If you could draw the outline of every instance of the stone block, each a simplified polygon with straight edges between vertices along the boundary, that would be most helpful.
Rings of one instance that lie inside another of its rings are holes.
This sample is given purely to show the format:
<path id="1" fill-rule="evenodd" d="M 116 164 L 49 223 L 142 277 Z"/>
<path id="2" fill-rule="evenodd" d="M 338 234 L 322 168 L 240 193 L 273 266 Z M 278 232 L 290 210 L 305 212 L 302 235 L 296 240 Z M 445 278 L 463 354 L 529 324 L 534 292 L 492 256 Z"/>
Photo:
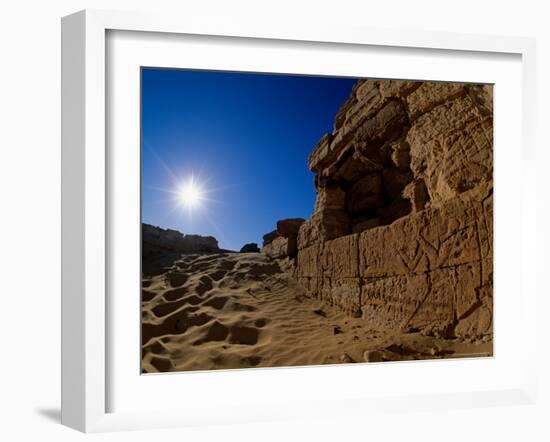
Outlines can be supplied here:
<path id="1" fill-rule="evenodd" d="M 463 83 L 433 82 L 424 82 L 423 84 L 407 96 L 406 100 L 411 121 L 430 111 L 439 105 L 467 93 L 467 85 Z"/>
<path id="2" fill-rule="evenodd" d="M 352 234 L 329 241 L 324 244 L 321 263 L 322 265 L 323 273 L 329 275 L 333 278 L 350 278 L 359 276 L 358 244 L 359 234 Z"/>

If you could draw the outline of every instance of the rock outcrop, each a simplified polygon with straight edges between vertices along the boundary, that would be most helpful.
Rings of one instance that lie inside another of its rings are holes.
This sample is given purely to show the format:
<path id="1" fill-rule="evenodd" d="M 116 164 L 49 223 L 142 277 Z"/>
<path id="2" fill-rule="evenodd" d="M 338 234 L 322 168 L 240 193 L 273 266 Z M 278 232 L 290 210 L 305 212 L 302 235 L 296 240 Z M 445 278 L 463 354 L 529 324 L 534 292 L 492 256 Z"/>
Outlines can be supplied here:
<path id="1" fill-rule="evenodd" d="M 315 177 L 317 196 L 313 216 L 300 225 L 294 243 L 278 229 L 264 240 L 263 252 L 274 257 L 295 256 L 291 270 L 310 295 L 382 327 L 420 330 L 426 334 L 447 337 L 479 337 L 492 334 L 493 181 L 492 86 L 451 83 L 387 80 L 359 80 L 353 89 L 351 96 L 336 115 L 333 132 L 324 136 L 310 154 L 308 164 Z"/>
<path id="2" fill-rule="evenodd" d="M 240 253 L 258 253 L 261 251 L 260 250 L 257 243 L 247 243 L 240 249 Z"/>
<path id="3" fill-rule="evenodd" d="M 277 229 L 263 236 L 263 243 L 262 252 L 268 256 L 274 258 L 278 258 L 282 259 L 287 258 L 294 258 L 298 252 L 298 235 L 300 227 L 306 221 L 301 218 L 292 218 L 277 221 Z"/>
<path id="4" fill-rule="evenodd" d="M 150 274 L 158 272 L 166 265 L 171 265 L 174 260 L 179 258 L 182 254 L 197 253 L 215 253 L 220 251 L 217 240 L 213 236 L 185 235 L 176 230 L 162 228 L 142 223 L 142 272 L 146 274 Z"/>

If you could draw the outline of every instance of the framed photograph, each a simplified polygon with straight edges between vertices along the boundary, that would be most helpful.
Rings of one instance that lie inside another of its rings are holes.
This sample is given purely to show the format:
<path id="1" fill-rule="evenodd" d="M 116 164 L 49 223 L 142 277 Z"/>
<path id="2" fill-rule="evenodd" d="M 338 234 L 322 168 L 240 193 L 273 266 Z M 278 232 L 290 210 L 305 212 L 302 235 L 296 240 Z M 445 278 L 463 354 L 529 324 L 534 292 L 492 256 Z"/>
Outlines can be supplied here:
<path id="1" fill-rule="evenodd" d="M 369 413 L 381 408 L 388 411 L 532 403 L 535 392 L 533 349 L 535 291 L 533 269 L 520 265 L 534 241 L 534 204 L 528 191 L 534 105 L 534 41 L 520 38 L 385 31 L 309 25 L 301 28 L 247 23 L 210 24 L 205 21 L 103 11 L 85 11 L 63 18 L 62 347 L 62 422 L 85 432 Z M 523 187 L 517 186 L 518 162 L 524 165 Z"/>

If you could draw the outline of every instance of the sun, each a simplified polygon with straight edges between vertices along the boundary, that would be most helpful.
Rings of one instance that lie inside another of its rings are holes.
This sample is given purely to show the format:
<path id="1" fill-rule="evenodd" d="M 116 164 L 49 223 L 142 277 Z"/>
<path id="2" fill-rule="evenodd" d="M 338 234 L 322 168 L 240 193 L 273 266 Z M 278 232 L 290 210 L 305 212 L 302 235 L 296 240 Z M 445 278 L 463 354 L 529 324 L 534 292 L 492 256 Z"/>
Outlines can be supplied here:
<path id="1" fill-rule="evenodd" d="M 202 191 L 200 185 L 192 178 L 180 188 L 178 193 L 179 201 L 182 205 L 189 209 L 193 209 L 200 206 L 201 202 L 203 198 Z"/>

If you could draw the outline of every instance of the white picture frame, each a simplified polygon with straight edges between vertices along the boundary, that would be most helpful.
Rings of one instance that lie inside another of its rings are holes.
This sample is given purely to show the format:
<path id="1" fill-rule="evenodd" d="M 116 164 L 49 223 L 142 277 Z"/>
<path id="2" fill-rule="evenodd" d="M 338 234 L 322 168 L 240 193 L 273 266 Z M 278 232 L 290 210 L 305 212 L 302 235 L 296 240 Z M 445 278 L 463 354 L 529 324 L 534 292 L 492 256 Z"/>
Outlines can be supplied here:
<path id="1" fill-rule="evenodd" d="M 107 51 L 106 36 L 110 31 L 147 32 L 184 36 L 216 36 L 221 38 L 266 39 L 274 42 L 348 45 L 384 48 L 423 49 L 434 51 L 463 51 L 474 53 L 481 60 L 485 54 L 512 54 L 521 58 L 521 150 L 524 178 L 521 193 L 521 258 L 523 264 L 527 255 L 535 256 L 535 208 L 534 194 L 526 190 L 535 186 L 534 166 L 535 44 L 533 39 L 408 31 L 393 32 L 366 28 L 352 28 L 341 25 L 309 24 L 300 26 L 240 21 L 219 23 L 190 17 L 172 17 L 138 13 L 87 10 L 62 18 L 62 359 L 62 424 L 86 432 L 208 424 L 212 417 L 199 410 L 193 416 L 182 410 L 109 411 L 109 392 L 112 387 L 109 378 L 111 360 L 108 328 L 111 321 L 108 298 L 108 246 L 112 233 L 107 227 L 109 214 L 108 149 L 106 128 L 108 93 L 106 78 Z M 291 401 L 284 406 L 258 407 L 243 398 L 235 406 L 246 411 L 244 420 L 233 416 L 229 413 L 216 415 L 216 421 L 229 422 L 334 415 L 337 408 L 339 414 L 366 414 L 376 409 L 391 412 L 410 409 L 428 409 L 533 403 L 536 394 L 535 359 L 530 357 L 535 339 L 525 339 L 521 354 L 523 368 L 520 384 L 487 390 L 479 389 L 460 393 L 432 392 L 428 394 L 379 396 L 375 399 L 365 396 L 316 398 L 309 401 L 309 409 Z M 521 276 L 522 331 L 528 337 L 535 334 L 536 299 L 534 268 L 522 265 Z M 274 376 L 275 371 L 253 370 L 255 385 L 260 386 Z M 219 372 L 218 378 L 231 376 L 234 383 L 235 376 L 227 372 Z"/>

